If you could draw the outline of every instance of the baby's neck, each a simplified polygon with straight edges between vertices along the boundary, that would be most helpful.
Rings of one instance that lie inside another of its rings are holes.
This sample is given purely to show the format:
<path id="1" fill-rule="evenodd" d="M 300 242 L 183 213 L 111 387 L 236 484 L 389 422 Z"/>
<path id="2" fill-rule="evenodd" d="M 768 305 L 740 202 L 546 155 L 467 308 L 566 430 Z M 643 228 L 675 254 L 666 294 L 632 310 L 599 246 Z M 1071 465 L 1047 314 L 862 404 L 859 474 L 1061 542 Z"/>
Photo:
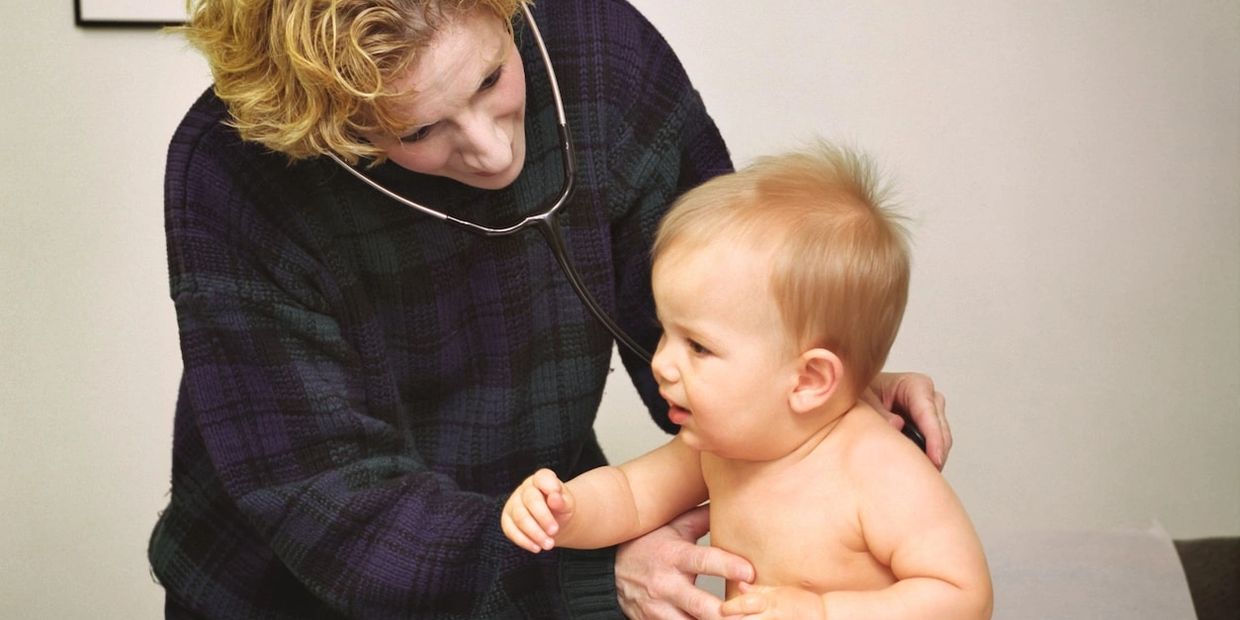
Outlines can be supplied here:
<path id="1" fill-rule="evenodd" d="M 760 460 L 750 460 L 730 458 L 714 455 L 718 460 L 720 465 L 732 475 L 742 476 L 769 475 L 795 467 L 824 448 L 824 444 L 837 430 L 846 417 L 853 415 L 874 414 L 873 410 L 862 401 L 854 401 L 847 404 L 829 403 L 815 411 L 806 413 L 808 419 L 814 422 L 804 425 L 797 441 L 783 454 L 772 459 Z"/>

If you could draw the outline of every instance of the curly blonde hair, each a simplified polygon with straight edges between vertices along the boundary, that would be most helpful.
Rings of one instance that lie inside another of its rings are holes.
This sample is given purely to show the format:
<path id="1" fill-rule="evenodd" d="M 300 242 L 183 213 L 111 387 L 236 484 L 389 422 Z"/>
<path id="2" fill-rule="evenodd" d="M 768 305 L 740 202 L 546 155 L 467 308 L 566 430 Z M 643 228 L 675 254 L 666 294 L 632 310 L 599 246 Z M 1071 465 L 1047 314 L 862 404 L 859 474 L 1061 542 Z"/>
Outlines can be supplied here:
<path id="1" fill-rule="evenodd" d="M 361 137 L 368 133 L 394 135 L 406 128 L 411 119 L 401 118 L 393 110 L 399 95 L 392 83 L 412 64 L 444 25 L 461 14 L 478 9 L 493 13 L 511 27 L 511 18 L 527 0 L 187 0 L 189 22 L 177 30 L 205 55 L 213 75 L 215 93 L 224 102 L 241 137 L 297 160 L 332 152 L 354 165 L 364 156 L 382 162 L 384 153 Z"/>

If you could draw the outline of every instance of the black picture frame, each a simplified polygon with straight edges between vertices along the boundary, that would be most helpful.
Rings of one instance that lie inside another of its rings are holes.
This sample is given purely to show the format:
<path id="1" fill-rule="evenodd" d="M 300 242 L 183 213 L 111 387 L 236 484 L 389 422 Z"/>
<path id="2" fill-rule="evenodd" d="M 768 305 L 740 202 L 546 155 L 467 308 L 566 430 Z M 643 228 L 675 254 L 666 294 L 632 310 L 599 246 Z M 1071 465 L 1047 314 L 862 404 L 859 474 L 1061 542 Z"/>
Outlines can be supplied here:
<path id="1" fill-rule="evenodd" d="M 158 7 L 138 9 L 123 8 L 135 4 L 120 2 L 113 0 L 74 0 L 74 17 L 76 26 L 87 28 L 158 28 L 185 24 L 184 16 L 178 19 L 171 18 L 166 9 Z"/>

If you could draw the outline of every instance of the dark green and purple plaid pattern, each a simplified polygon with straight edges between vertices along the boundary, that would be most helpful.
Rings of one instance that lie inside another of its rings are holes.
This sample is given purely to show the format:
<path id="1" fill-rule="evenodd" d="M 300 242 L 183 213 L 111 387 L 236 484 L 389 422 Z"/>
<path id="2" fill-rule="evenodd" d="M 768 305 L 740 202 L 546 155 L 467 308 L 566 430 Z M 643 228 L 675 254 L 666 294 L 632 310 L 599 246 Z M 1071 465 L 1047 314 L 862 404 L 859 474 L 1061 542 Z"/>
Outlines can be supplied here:
<path id="1" fill-rule="evenodd" d="M 388 200 L 320 159 L 294 164 L 238 139 L 220 102 L 209 91 L 191 108 L 171 142 L 166 179 L 166 219 L 171 289 L 179 321 L 184 368 L 176 415 L 170 502 L 151 536 L 150 561 L 173 606 L 210 618 L 538 618 L 617 615 L 610 551 L 529 554 L 504 540 L 497 523 L 501 502 L 522 478 L 543 465 L 567 477 L 604 462 L 591 428 L 609 369 L 610 337 L 581 306 L 537 233 L 490 241 L 459 232 Z M 659 217 L 679 192 L 731 167 L 725 147 L 671 50 L 633 8 L 617 0 L 541 0 L 535 10 L 560 78 L 579 156 L 577 192 L 564 217 L 569 247 L 589 287 L 629 332 L 650 349 L 657 339 L 649 290 L 648 245 Z M 560 186 L 560 162 L 545 72 L 517 22 L 528 82 L 527 169 L 511 189 L 483 192 L 385 165 L 371 172 L 395 190 L 464 218 L 500 222 L 535 209 Z M 625 363 L 660 425 L 670 429 L 645 365 L 630 358 Z"/>

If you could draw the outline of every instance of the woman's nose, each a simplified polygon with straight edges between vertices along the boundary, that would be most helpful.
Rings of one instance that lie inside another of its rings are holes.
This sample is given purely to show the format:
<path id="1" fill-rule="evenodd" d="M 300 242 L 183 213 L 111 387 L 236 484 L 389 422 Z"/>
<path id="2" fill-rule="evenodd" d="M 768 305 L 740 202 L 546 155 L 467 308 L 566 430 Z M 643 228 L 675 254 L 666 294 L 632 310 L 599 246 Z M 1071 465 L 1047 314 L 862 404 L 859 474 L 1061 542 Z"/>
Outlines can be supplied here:
<path id="1" fill-rule="evenodd" d="M 507 169 L 512 162 L 512 152 L 511 137 L 504 131 L 502 124 L 488 114 L 483 113 L 470 116 L 464 124 L 462 133 L 464 138 L 461 148 L 462 161 L 474 172 L 493 173 Z"/>

